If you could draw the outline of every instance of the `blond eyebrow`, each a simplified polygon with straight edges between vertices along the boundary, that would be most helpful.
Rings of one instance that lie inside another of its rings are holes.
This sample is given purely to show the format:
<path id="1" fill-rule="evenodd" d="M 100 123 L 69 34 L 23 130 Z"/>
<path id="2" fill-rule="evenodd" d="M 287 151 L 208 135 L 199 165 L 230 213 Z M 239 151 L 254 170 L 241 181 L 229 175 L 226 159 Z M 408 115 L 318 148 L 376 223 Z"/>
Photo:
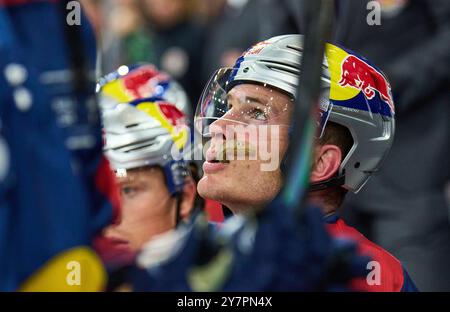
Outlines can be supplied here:
<path id="1" fill-rule="evenodd" d="M 258 103 L 264 105 L 268 104 L 266 102 L 265 104 L 262 100 L 262 99 L 256 97 L 246 96 L 245 98 L 246 102 L 253 102 Z"/>
<path id="2" fill-rule="evenodd" d="M 245 96 L 245 102 L 252 102 L 260 104 L 266 106 L 267 104 L 261 98 L 250 96 Z M 231 94 L 228 93 L 227 96 L 227 100 L 234 99 L 235 97 Z"/>

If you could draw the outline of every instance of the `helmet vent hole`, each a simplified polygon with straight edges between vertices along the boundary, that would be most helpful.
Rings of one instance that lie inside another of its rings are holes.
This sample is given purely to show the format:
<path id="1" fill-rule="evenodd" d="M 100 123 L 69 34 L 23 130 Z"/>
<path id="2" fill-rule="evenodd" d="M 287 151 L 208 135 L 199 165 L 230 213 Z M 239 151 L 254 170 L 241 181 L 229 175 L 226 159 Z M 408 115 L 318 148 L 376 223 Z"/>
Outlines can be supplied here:
<path id="1" fill-rule="evenodd" d="M 249 67 L 247 67 L 243 69 L 243 72 L 246 73 L 249 71 Z"/>
<path id="2" fill-rule="evenodd" d="M 286 46 L 286 47 L 295 51 L 298 52 L 302 53 L 303 52 L 303 48 L 299 46 L 289 45 Z"/>
<path id="3" fill-rule="evenodd" d="M 125 153 L 133 152 L 136 151 L 150 147 L 153 145 L 154 145 L 154 143 L 151 143 L 144 145 L 129 149 L 130 150 L 125 151 Z"/>
<path id="4" fill-rule="evenodd" d="M 137 123 L 133 124 L 130 124 L 125 126 L 126 128 L 130 128 L 140 125 Z"/>
<path id="5" fill-rule="evenodd" d="M 360 162 L 356 162 L 354 165 L 354 168 L 359 168 L 360 166 Z"/>

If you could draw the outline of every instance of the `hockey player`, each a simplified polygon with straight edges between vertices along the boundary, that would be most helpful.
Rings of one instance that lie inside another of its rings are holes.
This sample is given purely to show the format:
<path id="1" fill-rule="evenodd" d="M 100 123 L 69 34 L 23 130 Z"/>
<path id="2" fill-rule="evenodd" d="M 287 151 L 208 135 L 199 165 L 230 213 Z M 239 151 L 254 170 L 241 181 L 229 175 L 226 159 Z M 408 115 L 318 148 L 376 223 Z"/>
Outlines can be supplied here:
<path id="1" fill-rule="evenodd" d="M 297 139 L 290 136 L 293 106 L 300 69 L 299 59 L 302 52 L 302 35 L 287 35 L 272 38 L 254 45 L 240 57 L 233 68 L 223 68 L 216 71 L 204 91 L 196 112 L 196 127 L 203 136 L 211 139 L 203 167 L 204 175 L 198 185 L 199 195 L 220 201 L 236 214 L 244 214 L 261 208 L 275 197 L 283 184 L 283 169 L 287 147 Z M 358 192 L 369 178 L 379 167 L 390 148 L 394 133 L 394 105 L 388 81 L 380 71 L 366 60 L 345 49 L 328 43 L 323 64 L 321 108 L 321 115 L 311 168 L 309 200 L 322 208 L 328 228 L 332 235 L 340 237 L 350 237 L 358 242 L 360 252 L 371 257 L 374 261 L 373 274 L 364 279 L 354 280 L 354 289 L 370 291 L 407 291 L 416 289 L 399 261 L 380 247 L 369 241 L 355 229 L 348 226 L 339 218 L 337 211 L 347 191 Z"/>

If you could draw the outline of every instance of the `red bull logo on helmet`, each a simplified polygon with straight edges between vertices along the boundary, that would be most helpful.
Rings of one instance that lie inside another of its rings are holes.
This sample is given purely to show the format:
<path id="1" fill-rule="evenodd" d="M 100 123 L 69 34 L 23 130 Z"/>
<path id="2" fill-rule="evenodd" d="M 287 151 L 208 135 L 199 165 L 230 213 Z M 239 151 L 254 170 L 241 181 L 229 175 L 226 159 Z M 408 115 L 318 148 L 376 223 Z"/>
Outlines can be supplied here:
<path id="1" fill-rule="evenodd" d="M 142 98 L 147 97 L 152 94 L 156 93 L 155 87 L 161 83 L 168 80 L 170 78 L 165 74 L 159 71 L 154 67 L 149 65 L 147 66 L 143 66 L 131 72 L 127 75 L 123 77 L 123 85 L 128 92 L 135 98 Z"/>
<path id="2" fill-rule="evenodd" d="M 335 45 L 327 44 L 325 52 L 330 78 L 330 93 L 329 98 L 335 105 L 362 110 L 369 110 L 373 113 L 379 113 L 386 116 L 392 116 L 394 113 L 394 104 L 392 96 L 390 84 L 380 70 L 370 64 L 362 58 Z"/>
<path id="3" fill-rule="evenodd" d="M 182 149 L 187 144 L 189 136 L 189 128 L 187 124 L 186 116 L 173 104 L 163 101 L 154 101 L 145 98 L 143 99 L 139 99 L 132 102 L 129 104 L 135 106 L 139 110 L 143 111 L 156 121 L 170 133 L 177 149 Z"/>
<path id="4" fill-rule="evenodd" d="M 241 56 L 245 57 L 251 55 L 256 55 L 260 53 L 265 47 L 271 44 L 270 40 L 266 40 L 266 41 L 259 42 L 251 47 L 242 54 Z"/>
<path id="5" fill-rule="evenodd" d="M 167 74 L 159 71 L 152 65 L 145 65 L 147 66 L 142 66 L 136 69 L 131 69 L 124 74 L 118 74 L 111 79 L 111 81 L 106 82 L 102 87 L 102 93 L 106 96 L 110 97 L 116 101 L 123 103 L 127 103 L 134 100 L 139 99 L 146 98 L 162 92 L 164 90 L 157 90 L 157 88 L 163 88 L 163 85 L 169 81 L 170 79 Z"/>
<path id="6" fill-rule="evenodd" d="M 376 92 L 378 92 L 382 100 L 386 102 L 394 113 L 394 106 L 392 98 L 390 86 L 385 77 L 376 69 L 361 59 L 353 55 L 349 55 L 342 61 L 341 70 L 341 77 L 338 83 L 344 87 L 348 86 L 362 91 L 367 99 L 373 99 Z"/>

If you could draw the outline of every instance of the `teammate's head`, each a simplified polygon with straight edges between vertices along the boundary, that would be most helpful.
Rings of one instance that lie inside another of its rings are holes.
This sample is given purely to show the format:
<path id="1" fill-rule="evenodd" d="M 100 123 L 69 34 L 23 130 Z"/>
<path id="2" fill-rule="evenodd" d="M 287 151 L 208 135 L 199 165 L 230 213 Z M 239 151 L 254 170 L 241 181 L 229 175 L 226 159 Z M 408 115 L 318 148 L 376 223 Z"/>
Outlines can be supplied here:
<path id="1" fill-rule="evenodd" d="M 108 75 L 101 81 L 100 90 L 104 136 L 105 140 L 104 152 L 116 174 L 121 193 L 121 209 L 120 216 L 115 224 L 106 229 L 105 235 L 119 243 L 126 244 L 134 250 L 140 249 L 145 242 L 155 235 L 162 233 L 175 227 L 177 223 L 187 217 L 193 208 L 196 194 L 195 183 L 190 176 L 188 166 L 184 160 L 176 158 L 189 140 L 189 131 L 185 114 L 176 107 L 185 104 L 181 102 L 172 102 L 166 95 L 173 82 L 167 75 L 159 72 L 152 66 L 147 65 Z"/>
<path id="2" fill-rule="evenodd" d="M 203 135 L 211 137 L 211 145 L 206 156 L 205 174 L 198 186 L 200 195 L 221 201 L 236 212 L 255 206 L 262 206 L 277 194 L 282 184 L 282 166 L 288 143 L 296 144 L 296 138 L 290 137 L 291 117 L 297 87 L 303 43 L 303 37 L 298 34 L 275 37 L 251 47 L 238 59 L 234 68 L 220 69 L 215 73 L 204 91 L 196 113 L 196 127 Z M 347 190 L 358 192 L 370 176 L 378 167 L 392 144 L 394 128 L 394 113 L 389 84 L 381 72 L 364 59 L 349 51 L 331 44 L 327 44 L 323 65 L 319 126 L 311 169 L 312 192 L 314 199 L 320 199 L 323 205 L 337 206 Z M 239 151 L 239 145 L 251 147 L 246 152 L 256 152 L 255 160 L 232 160 L 217 164 L 217 151 L 230 142 Z M 254 128 L 258 135 L 252 137 L 244 132 Z M 267 166 L 265 171 L 262 165 L 272 161 L 277 166 Z M 264 155 L 261 151 L 266 151 L 270 159 Z"/>

